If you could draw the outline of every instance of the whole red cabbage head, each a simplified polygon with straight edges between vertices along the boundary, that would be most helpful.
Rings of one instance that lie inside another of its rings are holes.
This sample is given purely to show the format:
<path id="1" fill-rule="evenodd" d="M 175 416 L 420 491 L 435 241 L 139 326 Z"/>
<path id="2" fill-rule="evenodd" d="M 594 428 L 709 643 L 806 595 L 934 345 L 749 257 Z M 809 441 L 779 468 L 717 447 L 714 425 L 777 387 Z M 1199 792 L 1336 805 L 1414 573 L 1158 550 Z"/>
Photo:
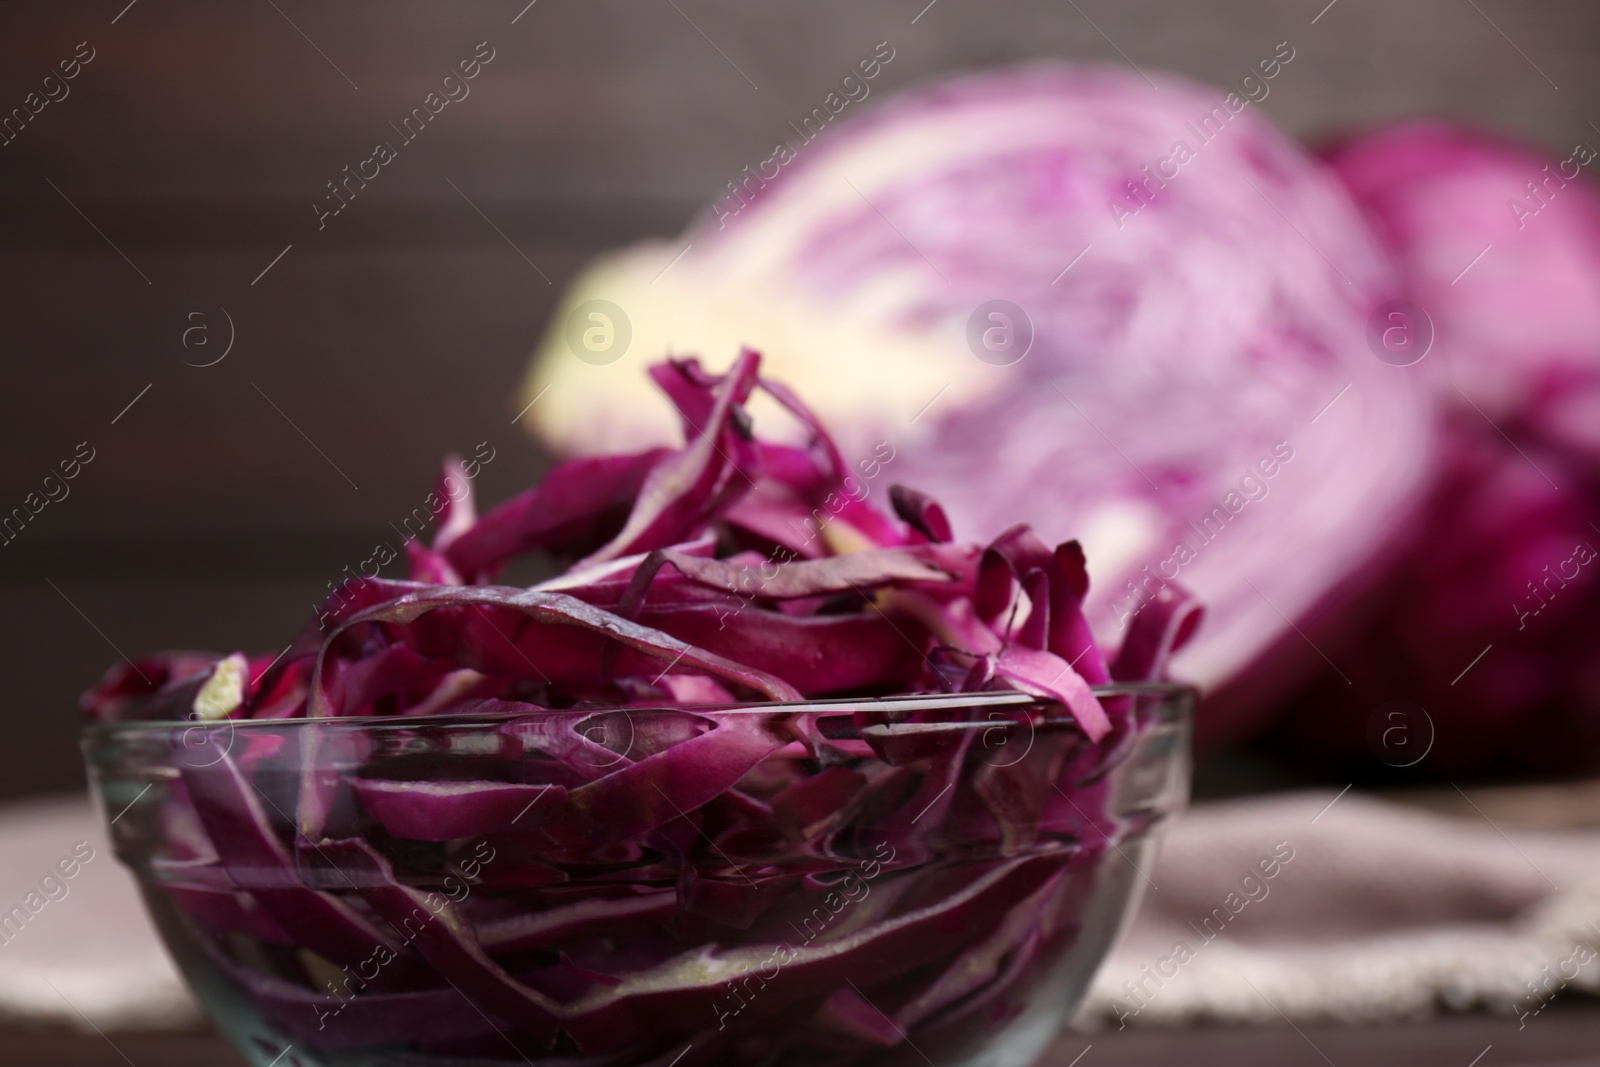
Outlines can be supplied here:
<path id="1" fill-rule="evenodd" d="M 1527 443 L 1519 453 L 1470 410 L 1451 419 L 1444 431 L 1443 468 L 1424 516 L 1375 597 L 1351 616 L 1345 638 L 1321 644 L 1331 661 L 1289 705 L 1272 739 L 1275 745 L 1304 763 L 1358 774 L 1379 769 L 1374 758 L 1415 777 L 1473 774 L 1535 774 L 1591 770 L 1600 763 L 1600 535 L 1596 485 L 1561 457 Z"/>
<path id="2" fill-rule="evenodd" d="M 1345 633 L 1323 646 L 1332 662 L 1291 705 L 1276 739 L 1297 756 L 1317 763 L 1370 764 L 1372 757 L 1406 767 L 1420 749 L 1402 753 L 1384 740 L 1394 700 L 1408 702 L 1396 720 L 1407 744 L 1431 740 L 1433 748 L 1411 773 L 1440 775 L 1572 772 L 1600 766 L 1600 568 L 1593 563 L 1600 540 L 1600 192 L 1589 172 L 1598 156 L 1587 138 L 1555 151 L 1535 151 L 1486 134 L 1433 122 L 1412 122 L 1351 139 L 1328 155 L 1401 267 L 1409 296 L 1432 324 L 1434 352 L 1415 367 L 1448 413 L 1441 431 L 1441 462 L 1424 519 Z"/>
<path id="3" fill-rule="evenodd" d="M 1086 610 L 1100 640 L 1114 642 L 1171 581 L 1183 582 L 1209 604 L 1208 627 L 1183 653 L 1182 671 L 1226 699 L 1202 708 L 1200 735 L 1214 743 L 1259 726 L 1295 670 L 1318 659 L 1294 627 L 1325 618 L 1373 567 L 1420 493 L 1432 441 L 1430 403 L 1408 371 L 1377 359 L 1366 342 L 1367 321 L 1397 284 L 1388 260 L 1336 178 L 1238 94 L 1169 77 L 1095 66 L 1046 64 L 941 81 L 813 132 L 775 129 L 790 148 L 718 189 L 712 210 L 678 239 L 644 244 L 600 260 L 575 282 L 530 373 L 526 403 L 548 386 L 562 401 L 534 406 L 527 420 L 559 453 L 594 454 L 670 439 L 670 411 L 622 369 L 663 350 L 694 353 L 759 343 L 776 375 L 793 384 L 837 431 L 846 455 L 865 456 L 874 440 L 892 445 L 892 474 L 937 496 L 962 536 L 995 537 L 1012 514 L 1028 514 L 1045 537 L 1081 536 L 1094 575 Z M 630 327 L 626 351 L 584 352 L 581 338 L 607 339 L 600 312 Z M 1297 76 L 1286 58 L 1276 77 Z"/>
<path id="4" fill-rule="evenodd" d="M 1487 133 L 1431 121 L 1398 124 L 1335 146 L 1327 157 L 1401 267 L 1410 297 L 1428 313 L 1435 331 L 1435 357 L 1425 363 L 1445 401 L 1480 411 L 1513 436 L 1537 439 L 1585 464 L 1600 462 L 1600 187 L 1593 176 L 1600 160 L 1588 131 L 1571 145 L 1539 151 Z"/>

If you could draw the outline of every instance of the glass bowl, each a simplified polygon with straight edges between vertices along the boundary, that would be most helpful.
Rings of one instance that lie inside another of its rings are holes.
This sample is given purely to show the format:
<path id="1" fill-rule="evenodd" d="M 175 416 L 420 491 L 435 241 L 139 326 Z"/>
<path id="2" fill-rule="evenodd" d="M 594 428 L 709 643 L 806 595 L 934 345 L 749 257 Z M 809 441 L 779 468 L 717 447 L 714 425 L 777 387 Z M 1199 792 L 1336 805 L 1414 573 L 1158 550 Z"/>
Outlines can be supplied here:
<path id="1" fill-rule="evenodd" d="M 461 717 L 105 724 L 85 729 L 85 758 L 119 858 L 131 869 L 167 946 L 215 1023 L 256 1067 L 509 1064 L 690 1067 L 697 1064 L 1027 1066 L 1048 1046 L 1135 908 L 1162 822 L 1187 801 L 1191 690 L 1143 683 L 1096 689 L 1117 727 L 1092 745 L 1058 704 L 1012 693 L 704 707 L 589 708 Z"/>

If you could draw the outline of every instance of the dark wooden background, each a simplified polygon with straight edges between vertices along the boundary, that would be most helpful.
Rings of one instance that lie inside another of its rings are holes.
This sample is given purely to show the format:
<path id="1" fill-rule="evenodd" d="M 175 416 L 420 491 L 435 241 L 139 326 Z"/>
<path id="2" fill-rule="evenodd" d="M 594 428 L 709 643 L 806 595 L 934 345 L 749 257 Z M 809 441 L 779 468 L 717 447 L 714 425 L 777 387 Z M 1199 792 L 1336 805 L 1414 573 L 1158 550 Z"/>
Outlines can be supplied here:
<path id="1" fill-rule="evenodd" d="M 1415 112 L 1475 118 L 1566 153 L 1600 118 L 1595 71 L 1600 10 L 1591 0 L 1514 4 L 1506 0 L 1351 0 L 1269 3 L 1258 0 L 1043 0 L 736 3 L 731 0 L 570 0 L 311 4 L 298 0 L 112 0 L 55 5 L 0 2 L 0 114 L 8 113 L 84 40 L 96 57 L 0 156 L 0 514 L 16 506 L 82 440 L 97 451 L 63 502 L 50 504 L 0 555 L 0 797 L 78 787 L 74 697 L 119 655 L 164 647 L 279 648 L 319 590 L 423 499 L 439 454 L 487 440 L 499 450 L 479 489 L 494 500 L 532 479 L 542 460 L 512 424 L 511 388 L 561 286 L 592 253 L 640 236 L 675 232 L 881 39 L 897 49 L 869 99 L 940 73 L 1037 57 L 1095 58 L 1233 81 L 1283 39 L 1298 52 L 1262 106 L 1291 130 L 1308 137 Z M 496 51 L 464 101 L 451 105 L 321 233 L 310 205 L 482 40 Z M 233 317 L 237 343 L 220 365 L 192 368 L 219 349 L 188 351 L 179 342 L 190 312 L 207 312 L 215 342 L 225 339 L 219 307 Z"/>

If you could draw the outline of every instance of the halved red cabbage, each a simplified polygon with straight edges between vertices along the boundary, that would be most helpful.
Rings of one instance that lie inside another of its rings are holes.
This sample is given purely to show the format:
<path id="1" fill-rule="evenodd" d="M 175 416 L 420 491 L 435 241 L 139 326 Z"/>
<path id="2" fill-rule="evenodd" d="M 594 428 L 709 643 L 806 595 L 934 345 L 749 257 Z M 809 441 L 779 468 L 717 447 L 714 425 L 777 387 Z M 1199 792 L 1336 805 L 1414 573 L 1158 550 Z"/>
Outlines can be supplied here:
<path id="1" fill-rule="evenodd" d="M 1179 662 L 1207 695 L 1197 727 L 1210 745 L 1249 735 L 1279 713 L 1285 688 L 1323 661 L 1294 628 L 1338 619 L 1337 605 L 1372 577 L 1432 471 L 1432 404 L 1413 373 L 1378 360 L 1366 341 L 1369 318 L 1400 289 L 1391 262 L 1332 171 L 1276 129 L 1261 107 L 1218 87 L 1106 67 L 1056 63 L 961 75 L 846 114 L 773 176 L 749 177 L 679 238 L 640 244 L 601 258 L 574 282 L 527 375 L 523 403 L 548 386 L 562 403 L 536 405 L 523 423 L 564 456 L 654 445 L 674 432 L 670 413 L 643 382 L 615 372 L 656 351 L 717 352 L 759 336 L 770 367 L 831 421 L 847 456 L 864 457 L 883 439 L 889 477 L 931 493 L 963 534 L 989 540 L 1024 515 L 1047 543 L 1081 538 L 1095 581 L 1084 612 L 1103 646 L 1123 642 L 1129 618 L 1170 582 L 1190 588 L 1208 604 L 1208 624 Z M 588 299 L 608 299 L 629 317 L 634 345 L 618 364 L 598 368 L 575 358 L 566 343 L 568 314 Z M 1019 306 L 1031 324 L 1032 348 L 1012 365 L 992 365 L 971 348 L 970 321 L 996 299 Z"/>

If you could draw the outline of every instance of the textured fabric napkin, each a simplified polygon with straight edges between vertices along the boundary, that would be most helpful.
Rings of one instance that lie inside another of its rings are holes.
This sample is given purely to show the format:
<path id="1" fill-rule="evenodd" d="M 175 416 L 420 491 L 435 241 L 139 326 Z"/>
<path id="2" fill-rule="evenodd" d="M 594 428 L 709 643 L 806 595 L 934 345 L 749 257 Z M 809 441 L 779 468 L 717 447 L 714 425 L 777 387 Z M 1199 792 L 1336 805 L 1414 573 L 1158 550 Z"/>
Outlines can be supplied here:
<path id="1" fill-rule="evenodd" d="M 1444 816 L 1363 796 L 1330 792 L 1266 796 L 1196 807 L 1171 826 L 1148 879 L 1138 919 L 1097 975 L 1077 1025 L 1172 1024 L 1201 1019 L 1228 1022 L 1325 1019 L 1371 1021 L 1478 1007 L 1533 1018 L 1557 993 L 1600 990 L 1600 830 L 1533 831 L 1497 824 L 1466 800 L 1466 818 Z"/>
<path id="2" fill-rule="evenodd" d="M 200 1019 L 198 1011 L 154 931 L 129 874 L 114 858 L 100 819 L 87 799 L 74 796 L 15 804 L 0 808 L 0 1022 L 26 1020 L 125 1030 L 193 1025 Z"/>
<path id="3" fill-rule="evenodd" d="M 1600 987 L 1600 830 L 1537 832 L 1494 825 L 1485 817 L 1454 818 L 1331 791 L 1262 797 L 1198 807 L 1171 824 L 1158 859 L 1147 871 L 1143 906 L 1127 935 L 1098 975 L 1078 1022 L 1079 1027 L 1168 1024 L 1197 1020 L 1254 1021 L 1391 1018 L 1480 1005 L 1532 1019 L 1557 994 Z M 0 1017 L 124 1029 L 189 1026 L 200 1017 L 147 919 L 130 877 L 116 862 L 89 802 L 69 797 L 0 808 Z"/>

